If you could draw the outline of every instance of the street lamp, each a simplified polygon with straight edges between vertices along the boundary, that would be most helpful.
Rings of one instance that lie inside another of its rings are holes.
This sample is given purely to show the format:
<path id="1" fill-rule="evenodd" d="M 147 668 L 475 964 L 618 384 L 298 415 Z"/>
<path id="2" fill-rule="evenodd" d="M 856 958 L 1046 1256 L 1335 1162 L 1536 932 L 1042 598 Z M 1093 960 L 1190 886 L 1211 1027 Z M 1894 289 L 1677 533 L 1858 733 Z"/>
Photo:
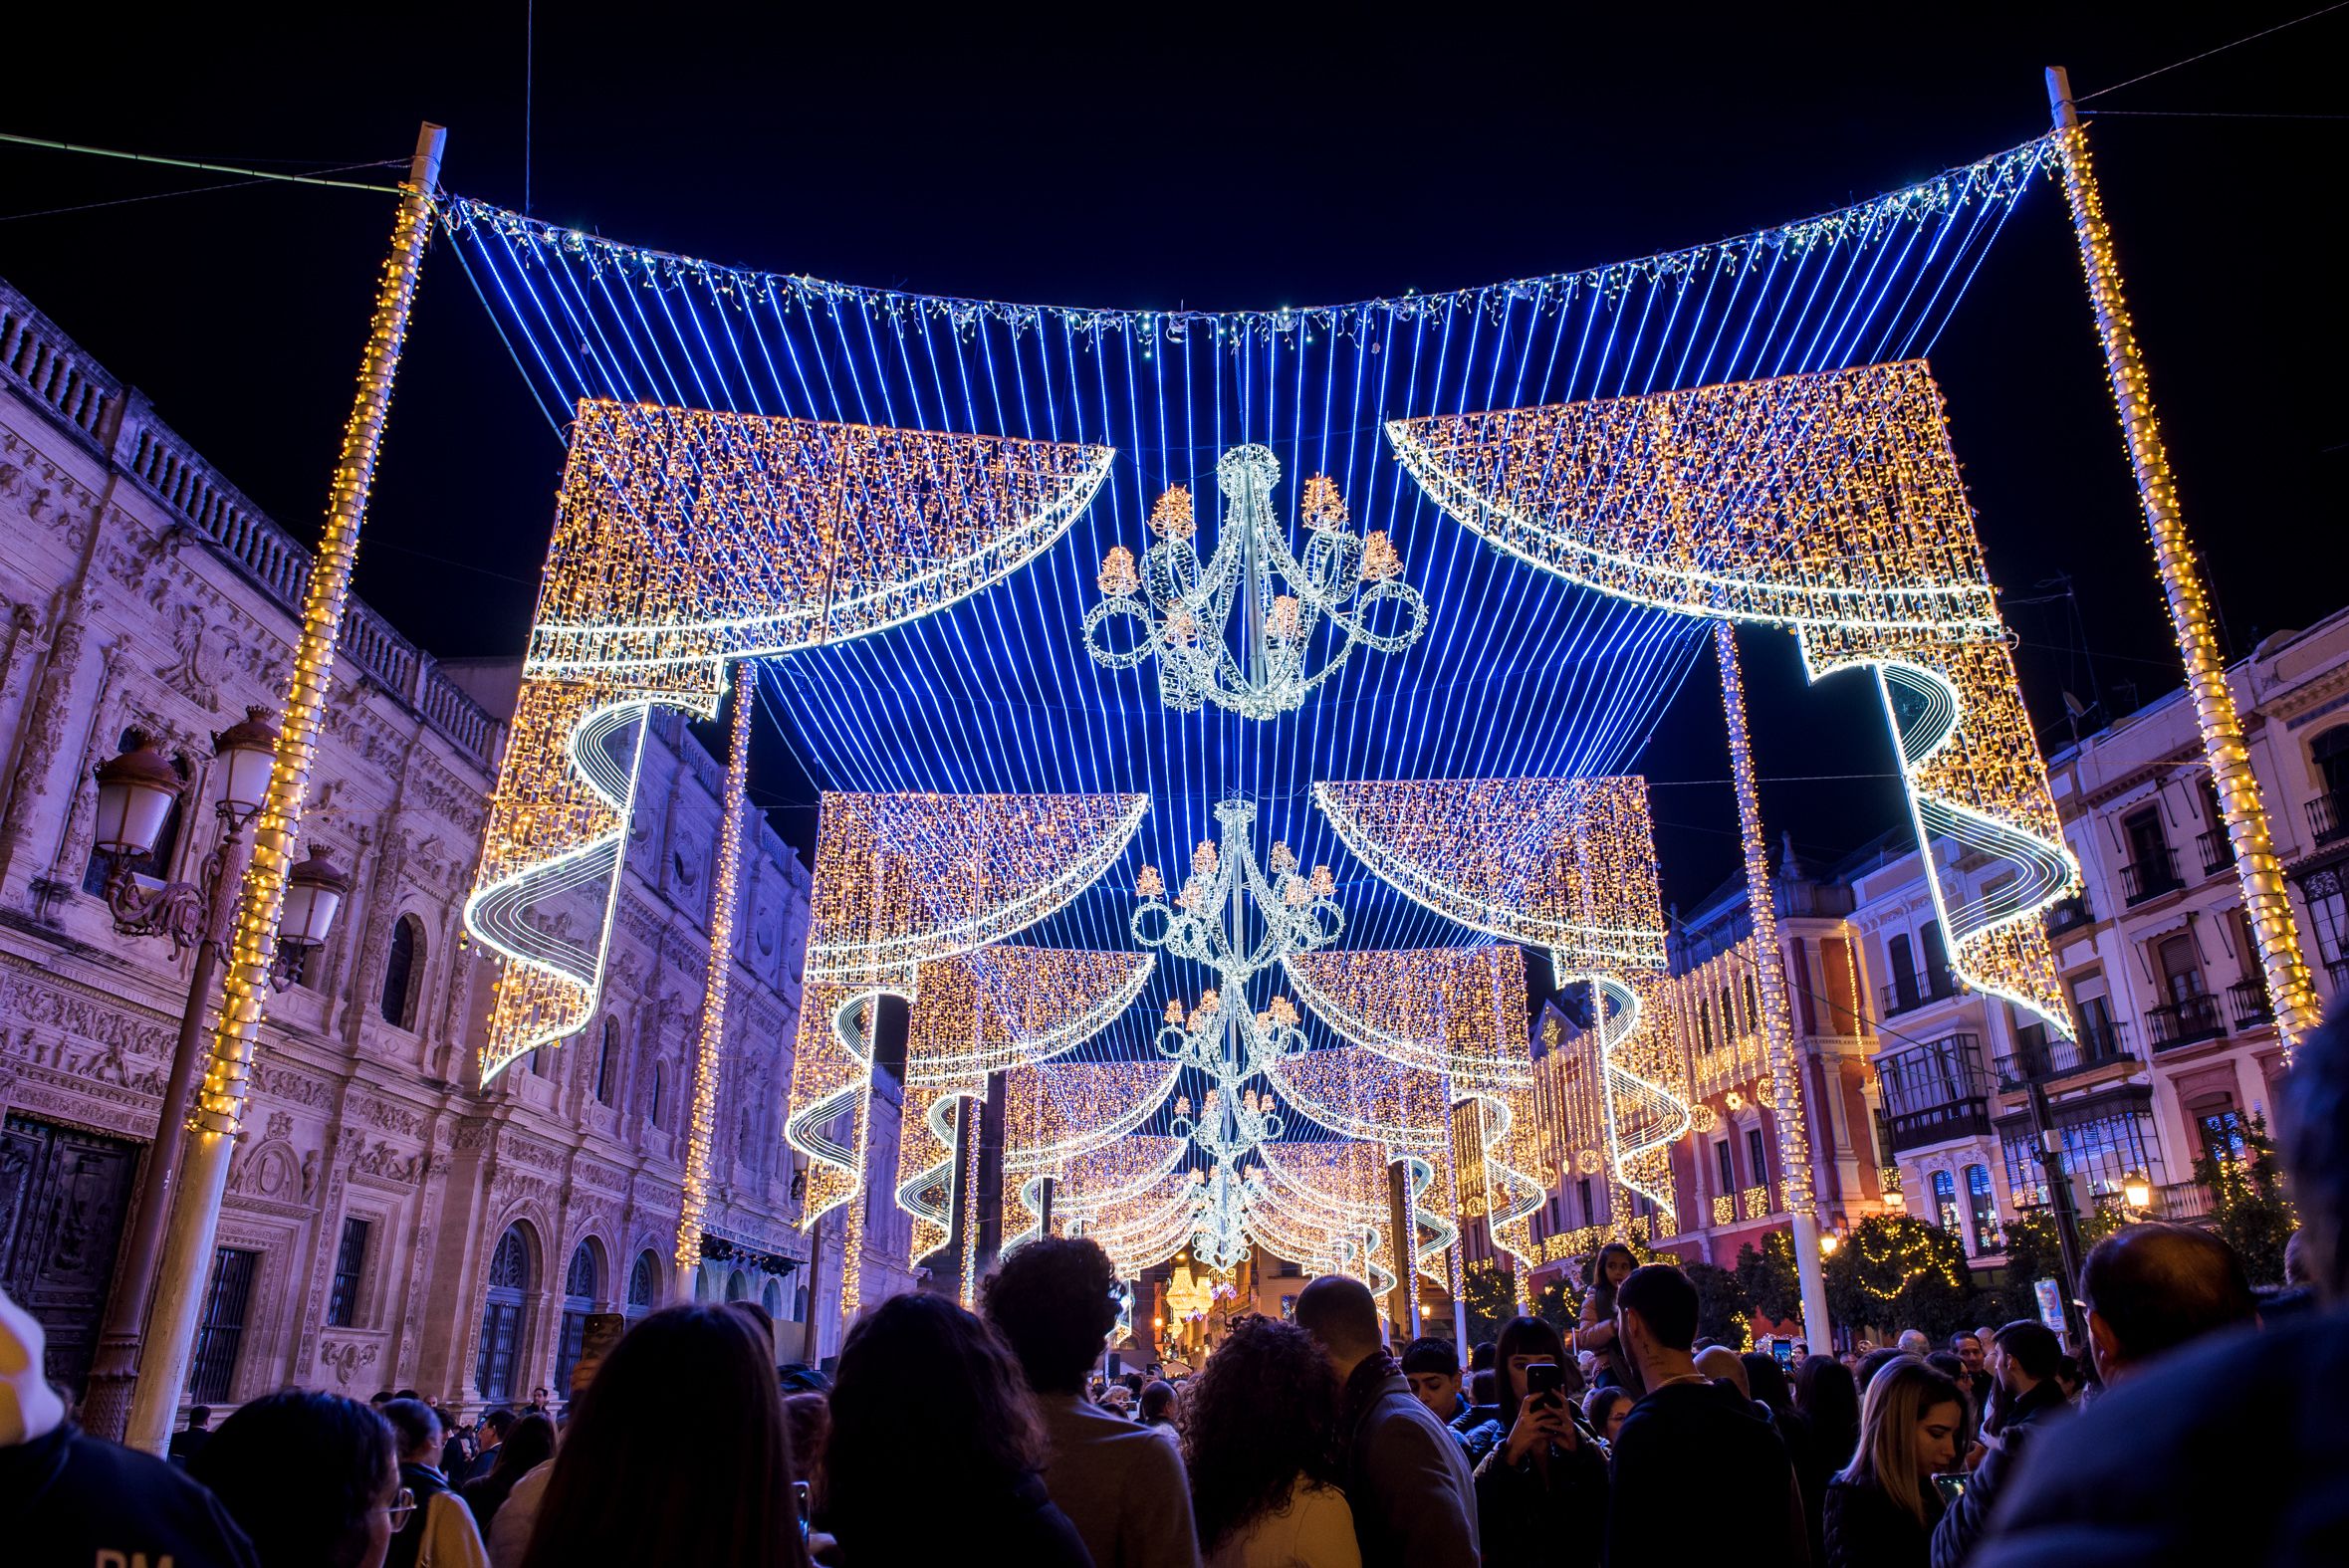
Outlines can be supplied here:
<path id="1" fill-rule="evenodd" d="M 151 853 L 186 786 L 150 735 L 133 730 L 124 751 L 94 770 L 99 793 L 95 847 L 112 861 L 105 896 L 119 935 L 168 937 L 177 951 L 194 950 L 185 1006 L 120 1268 L 113 1284 L 91 1376 L 83 1423 L 93 1434 L 117 1442 L 125 1436 L 160 1245 L 180 1168 L 189 1093 L 203 1057 L 203 1026 L 229 943 L 237 901 L 251 853 L 244 832 L 262 808 L 273 772 L 279 735 L 267 708 L 251 707 L 244 719 L 213 737 L 222 784 L 216 811 L 225 831 L 193 882 L 157 882 L 133 874 L 130 862 Z M 311 860 L 296 870 L 287 897 L 286 940 L 271 981 L 281 990 L 290 983 L 304 953 L 324 940 L 350 882 L 314 845 Z M 305 871 L 312 873 L 307 892 L 300 887 Z"/>
<path id="2" fill-rule="evenodd" d="M 1822 1256 L 1831 1257 L 1838 1250 L 1841 1243 L 1839 1235 L 1831 1232 L 1820 1234 L 1818 1245 Z"/>
<path id="3" fill-rule="evenodd" d="M 2129 1210 L 2141 1213 L 2150 1209 L 2152 1202 L 2152 1187 L 2149 1176 L 2141 1172 L 2131 1172 L 2123 1178 L 2122 1191 L 2124 1203 Z"/>

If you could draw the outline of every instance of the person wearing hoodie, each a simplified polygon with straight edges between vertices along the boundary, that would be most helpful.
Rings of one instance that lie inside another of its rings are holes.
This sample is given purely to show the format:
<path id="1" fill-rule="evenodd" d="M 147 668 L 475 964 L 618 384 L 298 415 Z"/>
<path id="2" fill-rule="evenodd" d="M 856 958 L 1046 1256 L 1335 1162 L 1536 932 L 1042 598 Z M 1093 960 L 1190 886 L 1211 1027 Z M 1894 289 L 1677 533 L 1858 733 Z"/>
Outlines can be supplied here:
<path id="1" fill-rule="evenodd" d="M 179 1568 L 259 1568 L 260 1560 L 248 1538 L 221 1502 L 180 1467 L 149 1455 L 90 1437 L 66 1419 L 63 1403 L 44 1375 L 45 1334 L 39 1322 L 0 1291 L 0 1559 L 12 1563 L 174 1563 Z"/>
<path id="2" fill-rule="evenodd" d="M 1610 1568 L 1637 1568 L 1707 1561 L 1735 1561 L 1745 1568 L 1801 1568 L 1809 1562 L 1806 1525 L 1792 1464 L 1764 1411 L 1733 1385 L 1712 1380 L 1696 1370 L 1693 1352 L 1699 1312 L 1698 1291 L 1679 1267 L 1652 1263 L 1635 1269 L 1616 1289 L 1616 1337 L 1645 1392 L 1624 1421 L 1613 1449 L 1606 1559 Z M 1690 1476 L 1704 1476 L 1702 1508 L 1690 1508 Z"/>

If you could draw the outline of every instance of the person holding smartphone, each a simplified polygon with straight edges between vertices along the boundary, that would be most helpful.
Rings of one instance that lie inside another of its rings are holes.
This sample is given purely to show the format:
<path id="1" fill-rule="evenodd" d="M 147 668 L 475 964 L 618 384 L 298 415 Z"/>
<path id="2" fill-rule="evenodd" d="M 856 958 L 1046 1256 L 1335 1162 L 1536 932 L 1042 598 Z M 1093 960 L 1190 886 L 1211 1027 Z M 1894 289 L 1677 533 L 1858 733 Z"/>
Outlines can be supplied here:
<path id="1" fill-rule="evenodd" d="M 1480 1533 L 1487 1568 L 1597 1568 L 1604 1547 L 1609 1484 L 1606 1459 L 1581 1424 L 1581 1415 L 1568 1395 L 1570 1372 L 1558 1332 L 1540 1319 L 1520 1316 L 1503 1328 L 1496 1351 L 1501 1429 L 1505 1435 L 1478 1465 L 1475 1473 Z"/>

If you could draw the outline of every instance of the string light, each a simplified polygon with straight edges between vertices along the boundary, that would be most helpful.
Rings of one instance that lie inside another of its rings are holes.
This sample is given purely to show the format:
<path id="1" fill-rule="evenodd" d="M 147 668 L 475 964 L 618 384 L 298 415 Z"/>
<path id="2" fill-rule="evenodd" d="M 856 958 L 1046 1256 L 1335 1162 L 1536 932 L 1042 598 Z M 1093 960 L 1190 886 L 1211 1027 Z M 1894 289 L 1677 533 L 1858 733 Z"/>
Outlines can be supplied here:
<path id="1" fill-rule="evenodd" d="M 2055 138 L 2076 236 L 2118 412 L 2140 495 L 2213 784 L 2219 799 L 2277 1030 L 2288 1060 L 2296 1040 L 2321 1022 L 2321 1012 L 2231 685 L 2208 594 L 2184 526 L 2174 479 L 2152 402 L 2149 377 L 2127 307 L 2084 128 L 2066 100 L 2056 105 L 2061 123 Z"/>
<path id="2" fill-rule="evenodd" d="M 1188 490 L 1178 486 L 1162 495 L 1148 521 L 1160 540 L 1145 551 L 1138 576 L 1130 551 L 1120 545 L 1107 552 L 1097 580 L 1104 595 L 1084 616 L 1081 630 L 1093 660 L 1110 668 L 1130 668 L 1155 657 L 1161 698 L 1172 709 L 1189 713 L 1207 703 L 1261 721 L 1297 708 L 1344 663 L 1356 644 L 1380 653 L 1398 652 L 1418 639 L 1428 622 L 1427 605 L 1417 590 L 1395 579 L 1402 567 L 1392 545 L 1381 532 L 1366 540 L 1349 533 L 1345 504 L 1327 475 L 1307 479 L 1301 511 L 1309 536 L 1300 560 L 1270 505 L 1281 467 L 1270 447 L 1248 444 L 1224 453 L 1216 470 L 1228 507 L 1216 549 L 1203 566 L 1193 540 L 1196 529 Z M 1310 666 L 1310 644 L 1325 623 L 1337 644 L 1317 667 Z M 1234 655 L 1226 630 L 1235 607 L 1243 613 L 1244 660 Z M 1105 635 L 1111 621 L 1127 622 L 1131 641 L 1120 647 Z M 1395 629 L 1376 630 L 1374 614 Z"/>
<path id="3" fill-rule="evenodd" d="M 681 1197 L 673 1259 L 679 1299 L 690 1298 L 690 1280 L 699 1263 L 718 1098 L 724 1072 L 726 1005 L 729 979 L 736 960 L 734 941 L 739 867 L 742 854 L 755 669 L 747 661 L 737 667 L 733 698 L 734 706 L 709 927 L 705 991 L 699 1024 L 693 1095 L 681 1182 Z"/>
<path id="4" fill-rule="evenodd" d="M 714 717 L 726 660 L 803 649 L 909 622 L 1001 580 L 1051 546 L 1094 497 L 1115 454 L 1105 447 L 782 418 L 587 398 L 579 402 L 521 692 L 507 738 L 466 925 L 504 964 L 481 1056 L 485 1081 L 528 1050 L 573 1034 L 588 1020 L 601 985 L 646 714 L 656 704 Z M 592 937 L 582 944 L 552 927 L 549 908 L 594 890 L 603 894 Z"/>
<path id="5" fill-rule="evenodd" d="M 1940 391 L 1920 360 L 1627 397 L 1389 422 L 1387 434 L 1407 469 L 1448 513 L 1510 553 L 1569 579 L 1635 602 L 1793 629 L 1811 678 L 1860 665 L 1877 671 L 1921 841 L 1943 834 L 2013 873 L 1985 880 L 1990 891 L 1953 909 L 1942 869 L 1928 862 L 1928 878 L 1960 975 L 2071 1034 L 2069 1008 L 2039 916 L 2078 884 L 2078 867 L 2063 839 L 1948 436 Z"/>

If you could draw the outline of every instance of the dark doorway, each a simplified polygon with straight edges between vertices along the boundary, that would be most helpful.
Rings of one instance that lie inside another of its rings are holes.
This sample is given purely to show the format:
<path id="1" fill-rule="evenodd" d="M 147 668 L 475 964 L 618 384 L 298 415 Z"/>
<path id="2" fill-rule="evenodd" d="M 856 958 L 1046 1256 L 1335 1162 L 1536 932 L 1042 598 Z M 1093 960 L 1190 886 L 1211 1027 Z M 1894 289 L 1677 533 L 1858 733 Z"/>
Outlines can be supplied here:
<path id="1" fill-rule="evenodd" d="M 44 1371 L 51 1382 L 77 1396 L 84 1392 L 143 1145 L 17 1115 L 0 1124 L 0 1286 L 43 1325 L 47 1343 Z"/>

